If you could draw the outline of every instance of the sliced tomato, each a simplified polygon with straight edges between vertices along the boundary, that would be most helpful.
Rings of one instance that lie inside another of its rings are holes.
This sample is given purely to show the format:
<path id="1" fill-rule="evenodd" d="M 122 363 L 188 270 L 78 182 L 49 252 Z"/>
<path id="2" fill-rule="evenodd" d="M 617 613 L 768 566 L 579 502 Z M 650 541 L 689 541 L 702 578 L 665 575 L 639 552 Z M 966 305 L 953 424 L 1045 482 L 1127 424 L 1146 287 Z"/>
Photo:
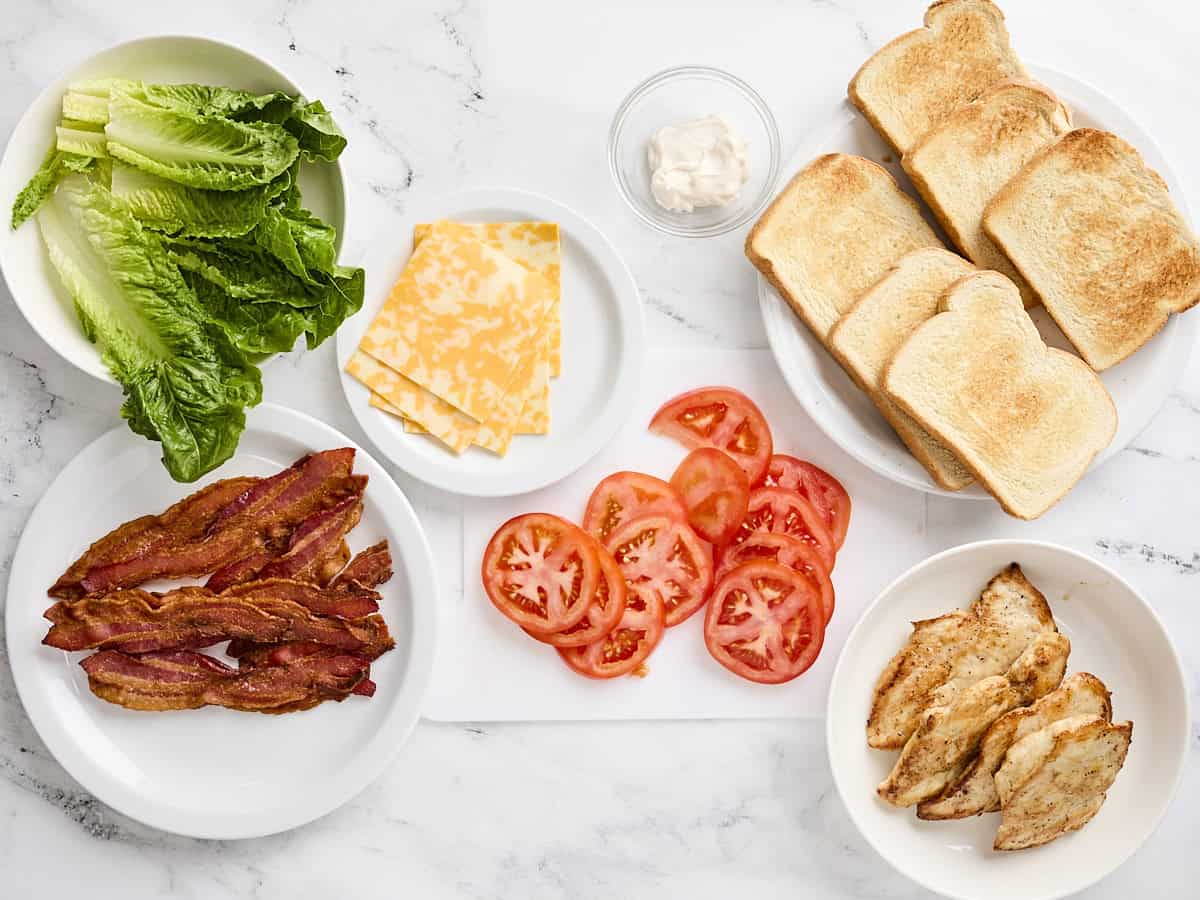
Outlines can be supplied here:
<path id="1" fill-rule="evenodd" d="M 760 487 L 751 492 L 747 515 L 734 539 L 734 543 L 742 543 L 751 535 L 757 532 L 783 533 L 791 535 L 812 546 L 824 564 L 827 572 L 832 572 L 836 556 L 834 541 L 820 516 L 809 502 L 796 492 L 779 487 Z"/>
<path id="2" fill-rule="evenodd" d="M 851 511 L 851 500 L 843 485 L 832 475 L 811 463 L 788 455 L 776 454 L 771 457 L 764 482 L 765 486 L 778 486 L 798 492 L 810 502 L 824 521 L 835 542 L 836 549 L 840 549 L 844 542 L 849 526 Z"/>
<path id="3" fill-rule="evenodd" d="M 604 543 L 614 529 L 634 518 L 646 515 L 665 514 L 686 521 L 686 512 L 682 501 L 670 484 L 656 477 L 637 472 L 621 471 L 608 476 L 599 483 L 589 498 L 583 521 L 583 529 Z"/>
<path id="4" fill-rule="evenodd" d="M 539 632 L 528 628 L 524 630 L 537 640 L 559 648 L 580 647 L 597 642 L 613 631 L 623 614 L 627 596 L 627 590 L 623 575 L 612 554 L 596 541 L 597 555 L 601 570 L 601 576 L 591 603 L 582 619 L 574 625 L 560 632 L 552 633 Z"/>
<path id="5" fill-rule="evenodd" d="M 631 593 L 652 594 L 658 597 L 664 606 L 667 626 L 674 626 L 684 621 L 704 605 L 712 585 L 713 567 L 710 550 L 695 534 L 687 523 L 669 516 L 657 515 L 644 517 L 628 522 L 611 534 L 606 545 L 616 559 Z"/>
<path id="6" fill-rule="evenodd" d="M 575 525 L 559 517 L 544 512 L 517 516 L 503 524 L 492 537 L 483 556 L 481 572 L 485 592 L 499 611 L 520 626 L 544 632 L 562 631 L 578 623 L 587 612 L 600 580 L 601 570 L 596 542 Z"/>
<path id="7" fill-rule="evenodd" d="M 661 640 L 665 630 L 665 610 L 661 599 L 655 592 L 647 590 L 629 590 L 622 616 L 615 629 L 599 640 L 586 646 L 559 649 L 560 657 L 575 671 L 590 678 L 603 679 L 638 673 L 642 665 Z"/>
<path id="8" fill-rule="evenodd" d="M 672 476 L 670 484 L 683 500 L 688 522 L 700 537 L 717 546 L 727 544 L 736 533 L 746 514 L 750 491 L 749 477 L 734 460 L 722 451 L 711 448 L 699 448 L 691 452 L 683 461 Z"/>
<path id="9" fill-rule="evenodd" d="M 782 683 L 795 678 L 808 669 L 819 655 L 824 637 L 824 616 L 819 592 L 807 577 L 774 561 L 760 560 L 746 563 L 732 570 L 716 587 L 705 620 L 705 643 L 712 657 L 736 675 L 760 683 Z"/>
<path id="10" fill-rule="evenodd" d="M 714 580 L 719 583 L 730 571 L 747 562 L 765 559 L 777 562 L 799 572 L 813 582 L 820 592 L 826 625 L 831 620 L 835 605 L 835 595 L 832 582 L 820 555 L 814 546 L 791 535 L 782 533 L 753 532 L 740 543 L 729 546 L 721 555 Z"/>
<path id="11" fill-rule="evenodd" d="M 758 483 L 764 474 L 772 453 L 771 432 L 764 416 L 755 404 L 741 392 L 729 387 L 706 387 L 684 393 L 667 402 L 653 416 L 648 428 L 653 432 L 674 438 L 688 448 L 712 447 L 728 454 L 744 469 L 752 485 Z"/>

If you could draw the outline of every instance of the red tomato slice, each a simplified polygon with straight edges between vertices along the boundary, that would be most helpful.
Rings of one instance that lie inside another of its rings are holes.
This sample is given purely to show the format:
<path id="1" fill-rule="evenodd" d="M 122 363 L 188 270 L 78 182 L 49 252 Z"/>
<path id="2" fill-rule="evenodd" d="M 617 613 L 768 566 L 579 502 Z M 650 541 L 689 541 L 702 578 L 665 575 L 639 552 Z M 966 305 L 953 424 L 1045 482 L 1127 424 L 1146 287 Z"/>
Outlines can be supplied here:
<path id="1" fill-rule="evenodd" d="M 503 524 L 492 537 L 485 551 L 481 566 L 483 586 L 489 598 L 499 611 L 520 626 L 544 632 L 562 631 L 578 623 L 587 612 L 602 574 L 596 544 L 588 535 L 572 523 L 551 514 L 535 513 L 516 517 Z"/>
<path id="2" fill-rule="evenodd" d="M 632 471 L 623 471 L 612 474 L 601 481 L 593 491 L 588 501 L 583 521 L 583 529 L 601 541 L 605 541 L 614 529 L 634 518 L 645 515 L 664 514 L 686 521 L 686 512 L 682 501 L 670 484 L 656 477 Z"/>
<path id="3" fill-rule="evenodd" d="M 826 625 L 831 620 L 835 605 L 835 596 L 832 582 L 820 555 L 814 546 L 788 534 L 780 533 L 756 532 L 751 534 L 741 543 L 729 546 L 721 555 L 715 578 L 716 583 L 720 581 L 735 568 L 749 561 L 765 559 L 777 562 L 800 573 L 814 582 L 820 592 Z"/>
<path id="4" fill-rule="evenodd" d="M 622 617 L 614 630 L 603 638 L 586 646 L 558 650 L 560 657 L 575 671 L 590 678 L 603 679 L 639 673 L 639 669 L 661 640 L 665 630 L 665 609 L 659 596 L 652 591 L 639 591 L 629 590 Z"/>
<path id="5" fill-rule="evenodd" d="M 612 553 L 623 573 L 630 593 L 656 595 L 664 605 L 667 627 L 681 623 L 703 606 L 711 589 L 713 571 L 710 551 L 685 522 L 668 516 L 659 515 L 640 518 L 627 523 L 612 533 L 606 545 Z"/>
<path id="6" fill-rule="evenodd" d="M 832 572 L 836 556 L 836 552 L 833 539 L 814 507 L 798 493 L 779 487 L 763 487 L 753 490 L 750 496 L 747 515 L 733 542 L 741 543 L 756 532 L 784 533 L 791 535 L 812 546 L 824 564 L 827 572 Z"/>
<path id="7" fill-rule="evenodd" d="M 667 402 L 653 416 L 648 428 L 653 432 L 674 438 L 687 448 L 712 447 L 727 453 L 744 469 L 752 485 L 758 483 L 765 472 L 772 453 L 772 441 L 770 429 L 762 413 L 750 399 L 737 390 L 726 387 L 706 387 L 684 393 Z"/>
<path id="8" fill-rule="evenodd" d="M 693 451 L 684 459 L 671 478 L 671 485 L 682 499 L 687 513 L 687 521 L 701 538 L 718 546 L 728 543 L 736 533 L 746 514 L 750 494 L 749 479 L 740 466 L 724 452 L 711 448 L 700 448 Z"/>
<path id="9" fill-rule="evenodd" d="M 829 473 L 811 463 L 792 456 L 777 454 L 771 457 L 764 482 L 765 486 L 778 486 L 798 492 L 812 504 L 825 523 L 835 541 L 836 550 L 842 547 L 848 530 L 851 514 L 851 500 L 843 485 Z"/>
<path id="10" fill-rule="evenodd" d="M 776 562 L 760 560 L 743 564 L 730 572 L 716 587 L 705 620 L 705 644 L 715 660 L 740 677 L 760 683 L 782 683 L 793 679 L 808 669 L 819 655 L 824 637 L 824 618 L 820 594 L 806 576 Z"/>
<path id="11" fill-rule="evenodd" d="M 539 641 L 561 648 L 580 647 L 599 641 L 613 631 L 623 614 L 627 597 L 627 590 L 623 575 L 613 556 L 597 542 L 596 548 L 601 570 L 601 576 L 591 603 L 584 616 L 578 623 L 560 632 L 554 633 L 545 633 L 526 628 L 526 632 Z"/>

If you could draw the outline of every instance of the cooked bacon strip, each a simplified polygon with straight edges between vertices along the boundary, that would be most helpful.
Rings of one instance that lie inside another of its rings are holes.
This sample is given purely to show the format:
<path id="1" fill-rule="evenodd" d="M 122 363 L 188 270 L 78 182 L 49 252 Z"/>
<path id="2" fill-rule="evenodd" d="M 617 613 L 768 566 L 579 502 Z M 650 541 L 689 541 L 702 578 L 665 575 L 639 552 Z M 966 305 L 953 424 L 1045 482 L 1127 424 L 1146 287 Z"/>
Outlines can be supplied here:
<path id="1" fill-rule="evenodd" d="M 252 578 L 288 578 L 322 584 L 328 583 L 346 563 L 342 553 L 345 549 L 344 536 L 357 525 L 362 513 L 362 494 L 348 496 L 333 507 L 315 512 L 298 525 L 291 535 L 283 553 L 277 556 L 267 551 L 254 552 L 221 568 L 208 579 L 206 587 L 217 592 Z"/>
<path id="2" fill-rule="evenodd" d="M 204 654 L 186 651 L 171 651 L 133 656 L 114 650 L 103 650 L 84 659 L 81 664 L 88 675 L 90 689 L 100 698 L 130 709 L 143 710 L 189 709 L 212 705 L 238 710 L 278 714 L 307 709 L 329 699 L 340 701 L 353 692 L 374 690 L 362 687 L 367 681 L 369 663 L 355 656 L 332 653 L 312 654 L 283 665 L 237 671 Z"/>
<path id="3" fill-rule="evenodd" d="M 286 665 L 300 659 L 319 654 L 341 653 L 313 642 L 290 642 L 279 644 L 257 644 L 250 642 L 234 640 L 230 644 L 227 653 L 239 661 L 239 671 L 269 666 Z M 353 693 L 372 697 L 376 689 L 376 683 L 367 678 L 354 689 Z M 358 651 L 353 655 L 372 661 L 391 647 L 387 647 L 376 653 Z"/>
<path id="4" fill-rule="evenodd" d="M 230 641 L 225 653 L 230 657 L 238 660 L 240 666 L 274 665 L 285 663 L 291 660 L 323 649 L 323 645 L 314 641 L 263 642 L 241 639 L 235 639 Z M 353 651 L 354 655 L 373 661 L 394 647 L 394 642 L 388 633 L 378 639 Z"/>
<path id="5" fill-rule="evenodd" d="M 373 588 L 388 581 L 393 574 L 391 554 L 386 539 L 358 553 L 333 581 L 332 586 L 337 586 L 352 582 L 367 588 Z"/>
<path id="6" fill-rule="evenodd" d="M 66 599 L 84 595 L 81 582 L 92 568 L 123 559 L 147 554 L 169 544 L 180 544 L 201 538 L 216 514 L 261 479 L 242 477 L 218 481 L 184 498 L 159 515 L 144 516 L 121 525 L 91 545 L 81 557 L 75 561 L 49 590 L 49 595 Z"/>
<path id="7" fill-rule="evenodd" d="M 53 624 L 42 643 L 64 650 L 119 649 L 131 654 L 208 646 L 234 637 L 258 642 L 311 641 L 350 652 L 393 645 L 383 619 L 377 615 L 348 619 L 318 615 L 285 594 L 298 590 L 290 582 L 286 592 L 275 581 L 273 590 L 257 591 L 257 585 L 241 586 L 218 596 L 200 587 L 184 587 L 158 597 L 141 590 L 133 589 L 67 603 L 59 602 L 44 614 Z M 330 592 L 337 596 L 356 597 L 349 592 Z M 252 590 L 240 595 L 235 593 L 248 587 Z"/>
<path id="8" fill-rule="evenodd" d="M 274 551 L 285 545 L 295 527 L 313 513 L 334 506 L 351 496 L 361 496 L 367 478 L 351 474 L 355 451 L 350 447 L 309 455 L 277 475 L 262 479 L 243 480 L 232 497 L 227 486 L 218 492 L 223 502 L 218 505 L 207 492 L 218 486 L 211 486 L 174 506 L 154 523 L 144 522 L 129 531 L 143 538 L 131 542 L 114 540 L 112 535 L 102 539 L 66 572 L 50 590 L 52 596 L 70 599 L 137 585 L 159 577 L 194 577 L 207 574 L 249 554 L 265 549 Z M 173 523 L 160 521 L 174 510 Z M 198 496 L 204 501 L 197 510 Z"/>
<path id="9" fill-rule="evenodd" d="M 322 588 L 312 584 L 289 579 L 262 579 L 235 586 L 215 596 L 241 599 L 257 604 L 269 603 L 275 600 L 285 600 L 301 605 L 314 614 L 349 619 L 361 618 L 378 611 L 379 592 L 356 585 L 342 587 L 338 589 Z M 170 592 L 157 599 L 159 605 L 168 600 L 175 592 Z M 207 588 L 192 588 L 191 591 L 203 591 Z"/>

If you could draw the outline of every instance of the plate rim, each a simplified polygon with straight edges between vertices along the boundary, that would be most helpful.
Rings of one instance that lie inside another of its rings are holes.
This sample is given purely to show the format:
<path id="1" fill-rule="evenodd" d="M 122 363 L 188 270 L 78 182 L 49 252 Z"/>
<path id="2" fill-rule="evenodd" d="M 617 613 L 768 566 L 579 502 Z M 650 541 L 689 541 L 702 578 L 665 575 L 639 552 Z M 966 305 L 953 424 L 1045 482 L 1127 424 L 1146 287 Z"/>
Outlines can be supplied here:
<path id="1" fill-rule="evenodd" d="M 239 43 L 201 33 L 183 32 L 169 32 L 139 36 L 104 46 L 79 60 L 42 88 L 21 113 L 0 154 L 0 174 L 9 164 L 10 153 L 27 128 L 34 111 L 53 93 L 62 93 L 78 71 L 92 63 L 97 57 L 159 42 L 175 41 L 205 44 L 244 55 L 262 65 L 285 86 L 285 91 L 312 98 L 291 75 L 269 60 Z M 4 263 L 7 254 L 0 253 L 0 277 L 24 321 L 53 353 L 79 371 L 107 384 L 117 384 L 103 363 L 98 348 L 86 359 L 77 358 L 63 351 L 53 339 L 26 314 L 25 303 L 14 289 Z M 353 185 L 343 161 L 345 152 L 331 163 L 342 224 L 337 235 L 339 260 L 349 255 L 350 214 Z M 276 352 L 256 364 L 258 368 L 264 368 L 282 355 Z M 6 227 L 0 241 L 10 241 L 15 233 Z"/>
<path id="2" fill-rule="evenodd" d="M 782 363 L 788 357 L 780 328 L 771 326 L 784 314 L 794 317 L 789 305 L 760 272 L 756 272 L 756 290 L 760 314 L 769 347 L 788 388 L 809 417 L 825 436 L 849 456 L 872 471 L 894 483 L 929 495 L 969 501 L 992 500 L 991 496 L 976 482 L 959 491 L 952 491 L 938 485 L 925 473 L 917 478 L 895 467 L 888 467 L 875 455 L 840 440 L 819 412 L 821 404 L 810 393 L 796 371 Z M 1026 62 L 1026 68 L 1036 82 L 1059 80 L 1070 83 L 1072 89 L 1112 107 L 1139 133 L 1139 153 L 1149 147 L 1164 164 L 1157 168 L 1170 187 L 1170 193 L 1186 219 L 1190 222 L 1190 208 L 1173 166 L 1151 133 L 1119 103 L 1091 83 L 1056 67 Z M 1080 481 L 1129 446 L 1153 422 L 1185 373 L 1200 325 L 1192 317 L 1176 313 L 1159 332 L 1174 329 L 1170 345 L 1163 351 L 1176 358 L 1173 378 L 1143 425 L 1120 448 L 1112 442 L 1093 459 Z M 817 149 L 826 146 L 830 137 L 858 118 L 858 113 L 843 99 L 819 128 L 808 130 L 782 169 L 789 179 Z"/>
<path id="3" fill-rule="evenodd" d="M 635 389 L 643 370 L 646 346 L 644 312 L 639 288 L 631 270 L 610 239 L 586 217 L 565 204 L 546 195 L 522 189 L 503 187 L 484 187 L 461 190 L 439 198 L 431 198 L 405 212 L 401 222 L 402 231 L 417 222 L 454 217 L 454 210 L 494 206 L 529 211 L 531 219 L 556 222 L 591 251 L 615 294 L 620 336 L 625 348 L 605 402 L 596 417 L 601 420 L 592 443 L 570 455 L 545 458 L 541 466 L 516 475 L 501 471 L 473 476 L 453 469 L 454 456 L 447 452 L 445 462 L 412 452 L 382 418 L 385 414 L 367 405 L 369 390 L 345 371 L 345 366 L 360 341 L 360 328 L 341 328 L 336 335 L 338 374 L 347 406 L 380 454 L 405 474 L 442 491 L 461 496 L 493 498 L 522 495 L 552 485 L 579 470 L 615 437 L 630 413 L 620 396 Z M 364 263 L 380 256 L 384 242 L 397 243 L 390 235 L 376 240 L 362 257 Z M 395 254 L 406 252 L 403 240 Z M 355 315 L 365 316 L 366 308 Z"/>
<path id="4" fill-rule="evenodd" d="M 249 412 L 247 427 L 293 438 L 303 444 L 331 442 L 331 446 L 351 446 L 367 460 L 372 470 L 373 501 L 395 532 L 406 535 L 414 551 L 404 558 L 412 583 L 428 585 L 426 590 L 410 592 L 413 629 L 408 670 L 364 755 L 342 769 L 341 784 L 332 790 L 296 792 L 287 805 L 249 816 L 192 812 L 161 804 L 105 776 L 105 770 L 90 763 L 90 756 L 69 738 L 65 724 L 55 716 L 52 706 L 30 703 L 38 673 L 24 644 L 17 648 L 19 638 L 10 607 L 5 615 L 5 645 L 21 707 L 53 758 L 84 790 L 122 815 L 164 832 L 200 839 L 237 840 L 273 835 L 305 825 L 338 809 L 372 784 L 393 764 L 422 715 L 436 656 L 439 586 L 429 540 L 408 499 L 380 462 L 337 429 L 297 409 L 265 402 Z M 109 444 L 142 439 L 132 435 L 125 426 L 117 426 L 87 443 L 59 472 L 37 501 L 23 528 L 12 559 L 5 597 L 11 597 L 14 584 L 37 579 L 24 559 L 37 525 L 56 514 L 48 505 L 55 488 L 87 455 L 96 453 Z"/>
<path id="5" fill-rule="evenodd" d="M 1177 750 L 1175 771 L 1167 801 L 1142 839 L 1126 853 L 1106 860 L 1107 865 L 1086 876 L 1087 880 L 1064 892 L 1053 892 L 1028 895 L 1024 900 L 1060 900 L 1084 890 L 1112 874 L 1142 848 L 1157 831 L 1176 800 L 1186 770 L 1191 729 L 1192 707 L 1185 670 L 1179 651 L 1165 623 L 1143 593 L 1110 565 L 1082 551 L 1052 541 L 1016 538 L 994 538 L 959 544 L 925 558 L 902 573 L 885 586 L 864 610 L 850 630 L 839 652 L 831 678 L 825 713 L 825 751 L 835 788 L 850 820 L 861 837 L 893 869 L 916 884 L 940 896 L 964 900 L 976 900 L 972 895 L 947 893 L 908 866 L 905 859 L 881 847 L 862 825 L 853 805 L 846 800 L 847 787 L 842 783 L 841 768 L 834 756 L 835 698 L 841 692 L 840 685 L 851 665 L 847 651 L 856 641 L 867 623 L 894 593 L 912 579 L 954 557 L 992 548 L 1011 548 L 1014 552 L 1033 547 L 1072 557 L 1094 567 L 1127 590 L 1137 601 L 1153 626 L 1160 632 L 1169 650 L 1170 675 L 1177 684 L 1183 703 L 1183 716 L 1186 722 L 1181 745 Z"/>

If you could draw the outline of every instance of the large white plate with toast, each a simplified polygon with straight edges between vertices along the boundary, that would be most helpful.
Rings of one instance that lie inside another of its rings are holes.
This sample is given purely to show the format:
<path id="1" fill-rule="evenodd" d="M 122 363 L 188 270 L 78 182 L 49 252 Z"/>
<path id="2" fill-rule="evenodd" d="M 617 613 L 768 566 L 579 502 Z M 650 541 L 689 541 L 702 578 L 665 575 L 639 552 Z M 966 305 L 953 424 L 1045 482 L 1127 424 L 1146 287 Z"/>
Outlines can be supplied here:
<path id="1" fill-rule="evenodd" d="M 827 707 L 827 743 L 834 781 L 852 821 L 871 845 L 895 868 L 930 891 L 963 900 L 1050 900 L 1073 894 L 1111 873 L 1149 838 L 1166 812 L 1179 785 L 1188 754 L 1189 728 L 1188 688 L 1182 665 L 1164 626 L 1144 597 L 1112 570 L 1075 550 L 1036 541 L 992 540 L 957 547 L 923 561 L 884 589 L 851 630 L 834 671 Z M 990 578 L 1015 561 L 1032 584 L 1044 594 L 1060 631 L 1071 640 L 1066 673 L 1090 672 L 1111 691 L 1112 722 L 1133 721 L 1132 738 L 1126 759 L 1097 815 L 1081 829 L 1037 848 L 1003 852 L 992 850 L 1000 819 L 999 812 L 942 821 L 919 820 L 912 809 L 893 808 L 878 797 L 875 789 L 896 762 L 897 752 L 868 748 L 865 728 L 878 675 L 909 637 L 914 621 L 930 619 L 972 603 Z"/>
<path id="2" fill-rule="evenodd" d="M 411 505 L 382 466 L 358 448 L 354 471 L 368 476 L 361 521 L 348 538 L 353 552 L 387 538 L 395 574 L 380 588 L 380 606 L 397 644 L 372 665 L 377 692 L 369 701 L 357 696 L 287 715 L 268 715 L 217 708 L 146 712 L 107 703 L 90 693 L 79 653 L 66 653 L 41 644 L 49 623 L 41 615 L 51 604 L 46 588 L 89 544 L 118 524 L 163 509 L 212 481 L 233 476 L 274 474 L 308 453 L 355 445 L 338 431 L 300 412 L 267 403 L 248 411 L 246 428 L 234 457 L 199 485 L 174 483 L 160 464 L 158 445 L 135 436 L 123 424 L 87 446 L 57 476 L 31 515 L 12 561 L 6 616 L 7 649 L 15 684 L 26 712 L 49 751 L 84 789 L 121 813 L 162 830 L 195 837 L 221 840 L 262 836 L 300 826 L 341 806 L 377 778 L 396 756 L 420 716 L 433 665 L 438 603 L 432 553 Z"/>
<path id="3" fill-rule="evenodd" d="M 838 446 L 878 473 L 908 487 L 938 495 L 976 499 L 989 496 L 977 483 L 955 493 L 937 486 L 888 425 L 869 398 L 856 385 L 763 276 L 758 275 L 758 293 L 765 329 L 773 352 L 788 385 L 813 420 Z M 1149 423 L 1182 375 L 1196 335 L 1195 314 L 1173 315 L 1161 332 L 1130 359 L 1100 374 L 1118 410 L 1118 430 L 1111 444 L 1092 461 L 1095 467 L 1127 446 Z M 1074 126 L 1107 129 L 1122 136 L 1140 151 L 1149 166 L 1162 174 L 1178 207 L 1187 215 L 1187 204 L 1178 181 L 1154 140 L 1120 106 L 1096 89 L 1068 75 L 1038 66 L 1027 66 L 1032 75 L 1058 95 L 1072 109 Z M 894 152 L 847 100 L 843 102 L 825 125 L 816 128 L 783 170 L 787 179 L 812 158 L 831 151 L 852 154 L 878 161 L 894 176 L 905 191 L 917 197 Z M 1068 350 L 1072 347 L 1041 307 L 1030 312 L 1048 344 Z M 926 215 L 936 230 L 936 223 L 926 209 Z"/>

